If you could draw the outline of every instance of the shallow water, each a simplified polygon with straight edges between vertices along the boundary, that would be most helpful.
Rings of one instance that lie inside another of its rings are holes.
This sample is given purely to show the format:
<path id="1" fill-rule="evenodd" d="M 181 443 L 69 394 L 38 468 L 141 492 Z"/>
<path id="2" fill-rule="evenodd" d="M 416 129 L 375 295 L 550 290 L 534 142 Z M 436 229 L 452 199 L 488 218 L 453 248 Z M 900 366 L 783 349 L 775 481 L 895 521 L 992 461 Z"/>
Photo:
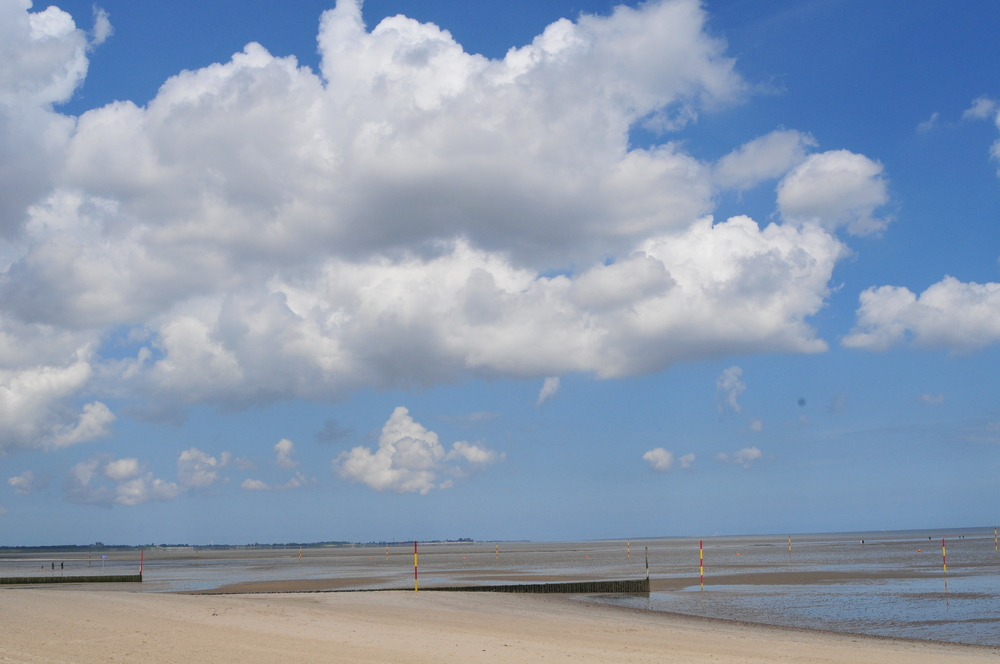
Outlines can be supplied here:
<path id="1" fill-rule="evenodd" d="M 716 537 L 704 539 L 705 587 L 698 585 L 698 539 L 678 538 L 631 541 L 631 558 L 627 541 L 538 543 L 514 542 L 495 543 L 420 544 L 420 586 L 642 578 L 647 548 L 653 591 L 649 597 L 599 596 L 598 600 L 635 608 L 760 623 L 857 633 L 994 645 L 1000 645 L 1000 553 L 995 550 L 992 528 L 927 531 L 795 535 L 790 554 L 786 536 Z M 413 553 L 411 544 L 385 547 L 331 547 L 298 549 L 153 549 L 146 552 L 143 584 L 118 584 L 121 589 L 160 592 L 212 589 L 234 583 L 338 579 L 340 588 L 413 588 Z M 90 554 L 19 555 L 8 551 L 0 556 L 0 576 L 131 574 L 138 572 L 137 552 Z M 942 572 L 941 537 L 947 538 L 948 572 Z"/>

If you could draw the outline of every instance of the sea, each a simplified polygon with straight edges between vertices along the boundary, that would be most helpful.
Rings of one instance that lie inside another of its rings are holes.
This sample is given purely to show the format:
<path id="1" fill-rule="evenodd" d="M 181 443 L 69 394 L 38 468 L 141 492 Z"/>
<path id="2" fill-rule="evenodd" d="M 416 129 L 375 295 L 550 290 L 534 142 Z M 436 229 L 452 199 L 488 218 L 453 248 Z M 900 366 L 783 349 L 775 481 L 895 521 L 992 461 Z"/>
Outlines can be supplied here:
<path id="1" fill-rule="evenodd" d="M 655 538 L 570 542 L 418 542 L 418 587 L 477 585 L 644 578 L 648 572 L 652 591 L 649 596 L 597 595 L 580 598 L 643 610 L 800 628 L 893 637 L 1000 646 L 1000 547 L 993 527 L 813 534 Z M 372 590 L 414 588 L 413 542 L 392 542 L 388 544 L 266 547 L 153 547 L 142 552 L 143 584 L 112 584 L 123 591 L 170 592 L 224 589 L 227 585 L 266 582 L 314 582 L 317 588 Z M 99 549 L 58 553 L 0 549 L 0 577 L 137 574 L 140 552 Z"/>

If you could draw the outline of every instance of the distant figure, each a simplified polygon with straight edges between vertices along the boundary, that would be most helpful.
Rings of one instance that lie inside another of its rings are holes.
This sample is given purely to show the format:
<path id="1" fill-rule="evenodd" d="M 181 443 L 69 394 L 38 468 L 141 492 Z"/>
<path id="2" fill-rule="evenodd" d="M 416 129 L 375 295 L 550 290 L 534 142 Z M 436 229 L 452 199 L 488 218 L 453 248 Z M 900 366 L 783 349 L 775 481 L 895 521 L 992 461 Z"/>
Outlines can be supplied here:
<path id="1" fill-rule="evenodd" d="M 863 546 L 865 543 L 864 539 L 863 538 L 860 542 Z"/>
<path id="2" fill-rule="evenodd" d="M 64 564 L 62 561 L 60 564 L 60 568 L 61 570 L 64 569 Z"/>
<path id="3" fill-rule="evenodd" d="M 54 572 L 54 560 L 51 564 L 52 569 Z"/>

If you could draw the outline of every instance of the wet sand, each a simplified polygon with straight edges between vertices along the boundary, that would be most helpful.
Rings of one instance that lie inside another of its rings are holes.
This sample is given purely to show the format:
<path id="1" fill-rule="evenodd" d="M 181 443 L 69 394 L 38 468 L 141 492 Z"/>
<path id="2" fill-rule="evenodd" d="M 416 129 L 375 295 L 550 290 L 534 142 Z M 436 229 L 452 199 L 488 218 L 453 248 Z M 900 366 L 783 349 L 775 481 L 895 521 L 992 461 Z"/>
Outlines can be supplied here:
<path id="1" fill-rule="evenodd" d="M 1000 649 L 886 639 L 752 625 L 617 608 L 556 596 L 522 596 L 489 594 L 388 592 L 206 596 L 48 589 L 0 589 L 0 662 L 59 662 L 138 661 L 155 663 L 288 661 L 303 662 L 543 662 L 548 661 L 633 662 L 875 662 L 917 664 L 936 662 L 996 662 Z"/>

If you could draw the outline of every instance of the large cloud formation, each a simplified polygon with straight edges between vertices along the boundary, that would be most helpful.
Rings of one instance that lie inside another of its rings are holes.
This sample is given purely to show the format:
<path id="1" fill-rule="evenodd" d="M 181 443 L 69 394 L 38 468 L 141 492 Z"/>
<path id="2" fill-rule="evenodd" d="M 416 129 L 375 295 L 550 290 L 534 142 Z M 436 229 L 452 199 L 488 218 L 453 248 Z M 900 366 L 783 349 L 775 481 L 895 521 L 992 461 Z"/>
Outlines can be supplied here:
<path id="1" fill-rule="evenodd" d="M 785 129 L 751 141 L 714 164 L 698 160 L 670 141 L 646 149 L 630 145 L 629 131 L 638 126 L 669 133 L 711 108 L 740 101 L 747 89 L 720 41 L 705 32 L 706 13 L 697 0 L 663 0 L 554 23 L 530 43 L 495 61 L 465 52 L 447 31 L 399 15 L 367 30 L 357 0 L 341 0 L 320 19 L 318 73 L 252 43 L 230 61 L 172 76 L 144 108 L 123 100 L 72 118 L 53 109 L 84 80 L 88 50 L 111 31 L 102 17 L 89 37 L 56 7 L 32 14 L 27 0 L 0 0 L 0 234 L 0 449 L 23 446 L 55 448 L 106 434 L 115 417 L 100 399 L 127 399 L 155 414 L 194 402 L 236 406 L 287 398 L 337 399 L 359 388 L 428 385 L 475 375 L 544 378 L 577 371 L 612 377 L 662 370 L 674 361 L 736 353 L 822 351 L 827 347 L 805 320 L 823 306 L 832 269 L 847 250 L 836 233 L 875 233 L 888 222 L 876 210 L 888 200 L 882 165 L 842 149 L 819 153 L 810 135 Z M 746 216 L 717 221 L 710 214 L 722 189 L 744 189 L 775 180 L 781 222 L 762 226 Z M 136 349 L 125 359 L 102 351 L 114 336 Z"/>
<path id="2" fill-rule="evenodd" d="M 383 427 L 379 440 L 379 448 L 373 453 L 367 447 L 359 446 L 341 454 L 333 461 L 333 468 L 341 477 L 363 483 L 378 491 L 389 490 L 397 493 L 418 492 L 424 495 L 434 489 L 448 489 L 454 484 L 450 478 L 438 483 L 440 474 L 462 476 L 468 473 L 470 468 L 481 467 L 503 459 L 504 455 L 465 441 L 456 441 L 447 453 L 435 432 L 428 430 L 412 418 L 405 407 L 397 407 Z"/>

